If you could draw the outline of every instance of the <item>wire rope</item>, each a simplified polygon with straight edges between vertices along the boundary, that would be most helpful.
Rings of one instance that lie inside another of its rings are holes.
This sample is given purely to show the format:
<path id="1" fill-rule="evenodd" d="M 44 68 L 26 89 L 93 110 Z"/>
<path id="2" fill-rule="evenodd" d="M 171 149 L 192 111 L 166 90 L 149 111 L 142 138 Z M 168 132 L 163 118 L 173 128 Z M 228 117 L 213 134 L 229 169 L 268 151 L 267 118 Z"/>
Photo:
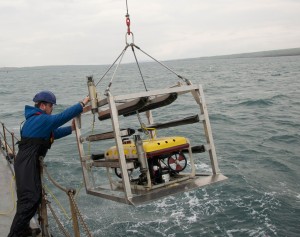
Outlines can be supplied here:
<path id="1" fill-rule="evenodd" d="M 127 0 L 126 1 L 126 8 L 127 14 L 125 14 L 129 16 L 128 11 L 128 4 Z"/>
<path id="2" fill-rule="evenodd" d="M 192 83 L 189 80 L 178 74 L 173 70 L 158 60 L 156 59 L 136 45 L 135 45 L 133 40 L 131 44 L 127 44 L 127 37 L 126 40 L 126 45 L 125 47 L 120 54 L 113 63 L 107 70 L 104 74 L 96 84 L 95 86 L 97 86 L 103 79 L 116 63 L 119 59 L 120 59 L 119 63 L 115 69 L 112 77 L 107 87 L 106 91 L 108 91 L 112 85 L 113 80 L 115 76 L 115 74 L 119 66 L 128 47 L 131 46 L 135 61 L 138 67 L 139 73 L 146 91 L 148 91 L 145 80 L 140 67 L 134 48 L 136 48 L 146 55 L 147 56 L 162 66 L 182 80 L 189 85 Z M 126 16 L 125 14 L 126 19 L 127 29 L 127 33 L 125 34 L 132 35 L 133 38 L 133 34 L 130 30 L 130 21 L 129 14 L 128 1 L 126 0 Z"/>
<path id="3" fill-rule="evenodd" d="M 175 71 L 171 69 L 167 66 L 150 55 L 144 51 L 139 47 L 137 45 L 133 44 L 133 46 L 149 57 L 171 72 L 184 81 L 187 82 L 188 80 L 175 72 Z"/>
<path id="4" fill-rule="evenodd" d="M 131 46 L 135 60 L 139 71 L 140 75 L 142 79 L 142 81 L 144 85 L 146 91 L 148 91 L 146 85 L 142 72 L 138 61 L 134 50 L 133 44 L 131 44 Z"/>
<path id="5" fill-rule="evenodd" d="M 111 79 L 107 88 L 106 91 L 110 91 L 109 90 L 112 84 L 112 82 L 114 78 L 116 72 L 121 63 L 126 50 L 127 50 L 128 46 L 127 44 L 124 50 L 123 50 L 121 54 L 118 58 L 120 58 L 120 60 L 118 64 L 115 69 Z"/>
<path id="6" fill-rule="evenodd" d="M 97 86 L 102 80 L 110 70 L 115 64 L 122 55 L 124 55 L 125 52 L 129 46 L 130 45 L 126 45 L 125 47 L 120 54 L 113 63 L 104 74 L 96 84 L 95 86 Z"/>

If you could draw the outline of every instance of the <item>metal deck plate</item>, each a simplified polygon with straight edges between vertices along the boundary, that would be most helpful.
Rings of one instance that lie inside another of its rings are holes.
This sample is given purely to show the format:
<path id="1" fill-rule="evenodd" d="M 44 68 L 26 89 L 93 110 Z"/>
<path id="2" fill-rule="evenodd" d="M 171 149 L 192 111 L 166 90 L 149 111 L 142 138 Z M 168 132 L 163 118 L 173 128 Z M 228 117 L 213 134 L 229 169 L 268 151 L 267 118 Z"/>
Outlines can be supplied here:
<path id="1" fill-rule="evenodd" d="M 210 174 L 197 174 L 195 178 L 191 178 L 184 181 L 177 182 L 172 184 L 160 187 L 150 190 L 146 191 L 140 190 L 132 190 L 133 197 L 128 199 L 124 196 L 124 190 L 119 187 L 114 187 L 112 190 L 109 184 L 102 185 L 95 188 L 91 188 L 86 190 L 88 194 L 101 197 L 110 200 L 126 204 L 130 204 L 136 206 L 154 201 L 163 198 L 167 196 L 189 191 L 208 185 L 218 182 L 223 181 L 228 178 L 222 174 L 218 174 L 214 175 Z"/>
<path id="2" fill-rule="evenodd" d="M 179 183 L 171 184 L 171 185 L 148 191 L 144 191 L 142 194 L 138 195 L 134 195 L 131 201 L 134 206 L 139 205 L 159 199 L 163 198 L 167 196 L 179 193 L 193 190 L 200 187 L 222 181 L 227 179 L 227 177 L 222 174 L 218 174 L 214 175 L 204 175 L 196 176 L 195 178 L 184 181 Z"/>

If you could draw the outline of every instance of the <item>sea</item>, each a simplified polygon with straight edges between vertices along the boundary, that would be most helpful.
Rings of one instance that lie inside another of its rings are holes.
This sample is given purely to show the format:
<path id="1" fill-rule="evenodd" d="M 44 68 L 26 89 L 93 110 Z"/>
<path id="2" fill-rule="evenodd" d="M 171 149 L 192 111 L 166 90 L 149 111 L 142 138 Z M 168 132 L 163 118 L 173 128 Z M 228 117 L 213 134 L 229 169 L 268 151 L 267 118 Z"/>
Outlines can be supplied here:
<path id="1" fill-rule="evenodd" d="M 118 68 L 114 67 L 104 76 L 110 65 L 58 66 L 48 66 L 0 69 L 0 121 L 19 137 L 20 124 L 24 119 L 24 106 L 33 104 L 32 97 L 41 90 L 52 90 L 58 98 L 53 113 L 58 113 L 82 99 L 88 94 L 87 83 L 87 76 L 93 76 L 99 97 L 103 99 L 108 88 L 114 96 L 173 86 L 181 80 L 177 75 L 187 78 L 194 84 L 201 84 L 204 90 L 220 171 L 229 178 L 224 181 L 187 192 L 180 193 L 138 206 L 133 206 L 115 202 L 86 194 L 83 182 L 82 172 L 74 133 L 55 142 L 45 158 L 48 171 L 62 186 L 77 189 L 76 199 L 81 212 L 88 227 L 94 236 L 173 237 L 187 236 L 192 237 L 200 236 L 205 237 L 224 236 L 231 237 L 300 237 L 300 56 L 283 56 L 277 57 L 231 58 L 200 58 L 166 61 L 162 62 L 168 69 L 156 62 L 139 62 L 142 77 L 136 63 L 121 64 Z M 199 106 L 187 95 L 183 95 L 170 105 L 152 111 L 155 122 L 165 122 L 199 113 Z M 68 231 L 72 234 L 69 205 L 66 194 L 53 186 L 46 176 L 44 182 L 48 190 L 48 198 L 58 217 Z M 174 135 L 184 136 L 190 139 L 192 145 L 205 144 L 202 122 L 157 131 L 158 136 Z M 100 121 L 91 112 L 81 116 L 86 125 L 83 129 L 83 135 L 112 131 L 110 120 Z M 114 143 L 111 139 L 84 145 L 90 154 L 102 153 Z M 197 166 L 202 173 L 211 171 L 207 152 L 193 155 Z M 126 117 L 120 116 L 120 126 L 137 129 L 140 125 L 137 115 Z M 50 214 L 50 229 L 54 236 L 64 236 L 60 231 L 54 219 Z M 105 180 L 105 172 L 94 170 L 95 175 L 100 183 Z M 146 123 L 143 112 L 140 119 Z M 79 227 L 83 237 L 85 232 Z"/>

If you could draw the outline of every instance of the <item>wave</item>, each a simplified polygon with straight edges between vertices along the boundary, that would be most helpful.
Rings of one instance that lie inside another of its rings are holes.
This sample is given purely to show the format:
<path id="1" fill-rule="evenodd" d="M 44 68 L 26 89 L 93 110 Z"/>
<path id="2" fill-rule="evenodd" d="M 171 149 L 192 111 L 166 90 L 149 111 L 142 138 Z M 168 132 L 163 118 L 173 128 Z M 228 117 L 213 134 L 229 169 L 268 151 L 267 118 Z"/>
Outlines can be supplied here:
<path id="1" fill-rule="evenodd" d="M 1 96 L 6 95 L 10 95 L 11 93 L 11 91 L 3 89 L 1 89 L 0 92 Z"/>
<path id="2" fill-rule="evenodd" d="M 270 106 L 272 105 L 279 100 L 286 99 L 290 98 L 289 97 L 285 95 L 279 94 L 277 95 L 275 95 L 269 98 L 259 99 L 249 99 L 245 101 L 239 103 L 238 105 L 247 106 L 256 106 L 261 107 Z"/>
<path id="3" fill-rule="evenodd" d="M 300 140 L 300 135 L 298 134 L 283 134 L 285 135 L 280 135 L 272 136 L 268 139 L 271 141 L 276 142 L 282 142 L 290 144 L 291 143 L 298 143 Z"/>
<path id="4" fill-rule="evenodd" d="M 257 100 L 248 100 L 240 103 L 237 105 L 250 106 L 269 106 L 273 104 L 273 102 L 269 99 L 259 99 Z"/>
<path id="5" fill-rule="evenodd" d="M 234 124 L 232 125 L 237 124 L 235 123 L 233 118 L 224 114 L 217 114 L 211 113 L 209 117 L 211 121 L 221 121 L 221 122 L 223 121 L 227 123 L 228 124 Z"/>
<path id="6" fill-rule="evenodd" d="M 277 76 L 281 76 L 281 73 L 274 73 L 270 75 L 276 77 Z"/>

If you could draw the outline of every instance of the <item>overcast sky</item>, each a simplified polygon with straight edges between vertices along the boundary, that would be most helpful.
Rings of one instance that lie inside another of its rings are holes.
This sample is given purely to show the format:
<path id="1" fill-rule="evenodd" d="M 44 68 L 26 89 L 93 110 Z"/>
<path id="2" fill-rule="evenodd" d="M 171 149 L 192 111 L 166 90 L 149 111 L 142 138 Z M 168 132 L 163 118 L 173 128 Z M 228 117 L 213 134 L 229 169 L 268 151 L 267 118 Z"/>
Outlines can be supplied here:
<path id="1" fill-rule="evenodd" d="M 220 55 L 288 48 L 300 48 L 300 0 L 139 0 L 128 0 L 129 11 L 131 22 L 131 30 L 134 34 L 134 43 L 142 49 L 159 60 L 163 60 Z M 126 0 L 0 0 L 0 67 L 54 65 L 88 65 L 111 64 L 121 52 L 125 45 L 125 35 L 127 28 L 125 23 L 126 5 Z M 123 60 L 133 61 L 130 57 Z M 131 38 L 127 38 L 130 43 Z"/>

